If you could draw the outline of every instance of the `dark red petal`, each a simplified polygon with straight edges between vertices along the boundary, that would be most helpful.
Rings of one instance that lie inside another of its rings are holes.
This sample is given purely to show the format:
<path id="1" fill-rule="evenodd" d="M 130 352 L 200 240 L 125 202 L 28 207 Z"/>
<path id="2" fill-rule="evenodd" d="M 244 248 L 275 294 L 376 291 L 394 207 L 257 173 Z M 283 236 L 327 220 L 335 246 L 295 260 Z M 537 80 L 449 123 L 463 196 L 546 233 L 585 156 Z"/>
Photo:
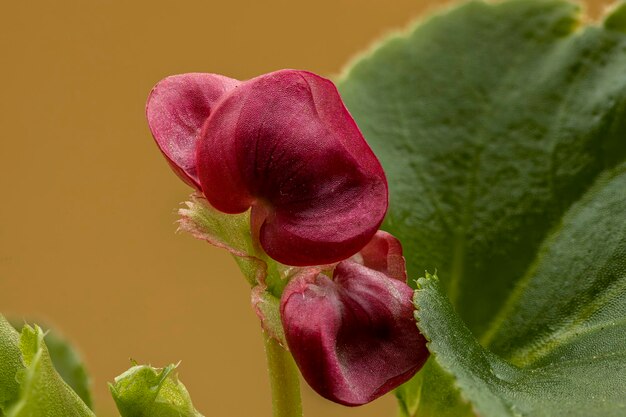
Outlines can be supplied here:
<path id="1" fill-rule="evenodd" d="M 407 281 L 406 266 L 405 259 L 403 255 L 402 247 L 398 239 L 384 231 L 379 229 L 368 244 L 352 257 L 352 260 L 374 270 L 382 272 L 389 277 L 397 279 L 403 282 Z"/>
<path id="2" fill-rule="evenodd" d="M 153 89 L 148 99 L 146 107 L 146 113 L 150 129 L 156 142 L 172 168 L 182 180 L 192 187 L 200 190 L 196 167 L 195 148 L 199 131 L 216 103 L 225 93 L 238 85 L 239 81 L 219 75 L 202 73 L 189 73 L 167 77 L 160 81 Z"/>
<path id="3" fill-rule="evenodd" d="M 352 261 L 343 261 L 335 268 L 333 280 L 322 274 L 308 274 L 297 277 L 288 284 L 281 299 L 281 317 L 288 345 L 303 376 L 312 388 L 325 398 L 349 406 L 361 405 L 372 401 L 410 379 L 424 364 L 429 355 L 425 339 L 419 332 L 413 317 L 412 289 L 403 282 Z"/>
<path id="4" fill-rule="evenodd" d="M 347 258 L 355 253 L 369 241 L 382 221 L 387 207 L 387 185 L 383 170 L 343 103 L 332 81 L 304 71 L 284 70 L 261 76 L 246 82 L 226 96 L 214 110 L 202 130 L 197 154 L 198 174 L 203 191 L 211 204 L 219 210 L 228 213 L 242 212 L 252 206 L 252 223 L 257 226 L 261 244 L 270 257 L 284 264 L 301 266 L 333 263 Z"/>

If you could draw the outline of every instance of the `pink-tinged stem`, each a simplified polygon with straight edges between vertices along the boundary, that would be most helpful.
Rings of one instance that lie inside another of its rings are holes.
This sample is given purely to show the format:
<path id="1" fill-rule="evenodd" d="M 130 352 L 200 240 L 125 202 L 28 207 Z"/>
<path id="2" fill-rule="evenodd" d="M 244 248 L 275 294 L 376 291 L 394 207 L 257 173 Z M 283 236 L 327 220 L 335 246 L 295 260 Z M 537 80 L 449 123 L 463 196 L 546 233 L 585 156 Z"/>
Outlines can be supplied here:
<path id="1" fill-rule="evenodd" d="M 302 408 L 300 390 L 299 373 L 291 354 L 279 345 L 277 341 L 264 332 L 265 349 L 268 365 L 272 397 L 273 417 L 302 417 Z"/>

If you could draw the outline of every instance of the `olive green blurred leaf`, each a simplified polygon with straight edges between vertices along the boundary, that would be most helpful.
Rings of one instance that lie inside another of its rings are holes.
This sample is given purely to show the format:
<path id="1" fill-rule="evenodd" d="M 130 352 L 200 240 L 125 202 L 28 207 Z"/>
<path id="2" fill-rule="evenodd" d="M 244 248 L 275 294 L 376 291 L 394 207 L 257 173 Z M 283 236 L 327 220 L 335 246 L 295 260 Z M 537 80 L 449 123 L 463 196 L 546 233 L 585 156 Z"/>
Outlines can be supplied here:
<path id="1" fill-rule="evenodd" d="M 93 408 L 93 404 L 91 396 L 91 384 L 90 379 L 81 357 L 68 341 L 64 339 L 53 330 L 46 333 L 45 341 L 54 366 L 58 373 L 63 379 L 79 396 L 89 408 Z"/>
<path id="2" fill-rule="evenodd" d="M 622 1 L 617 3 L 615 9 L 607 17 L 604 23 L 604 25 L 607 29 L 620 31 L 626 33 L 626 1 Z"/>

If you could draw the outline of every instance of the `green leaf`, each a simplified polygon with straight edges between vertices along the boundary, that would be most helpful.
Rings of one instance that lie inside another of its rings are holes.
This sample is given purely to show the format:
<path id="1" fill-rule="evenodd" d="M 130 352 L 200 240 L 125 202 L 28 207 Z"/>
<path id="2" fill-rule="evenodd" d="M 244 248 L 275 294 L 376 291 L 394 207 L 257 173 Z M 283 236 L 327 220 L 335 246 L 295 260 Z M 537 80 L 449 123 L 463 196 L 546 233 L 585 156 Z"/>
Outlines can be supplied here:
<path id="1" fill-rule="evenodd" d="M 464 392 L 484 416 L 529 414 L 540 416 L 626 416 L 626 163 L 599 178 L 597 183 L 565 216 L 562 222 L 544 243 L 539 252 L 536 264 L 519 284 L 492 338 L 491 351 L 500 353 L 500 358 L 480 347 L 460 321 L 444 309 L 431 308 L 436 298 L 430 284 L 423 295 L 419 290 L 415 301 L 420 306 L 419 319 L 424 330 L 432 339 L 432 347 L 442 365 L 452 370 Z M 457 340 L 444 339 L 433 326 L 434 320 L 444 320 L 459 336 Z M 494 371 L 488 379 L 482 374 L 487 368 Z M 467 343 L 465 348 L 458 345 L 461 339 Z M 467 384 L 468 378 L 482 382 Z M 507 412 L 495 413 L 496 406 Z"/>
<path id="2" fill-rule="evenodd" d="M 54 331 L 50 331 L 46 333 L 45 340 L 53 365 L 59 374 L 63 379 L 78 395 L 89 408 L 93 408 L 93 404 L 90 390 L 91 386 L 91 382 L 88 374 L 81 357 L 68 341 L 63 338 Z"/>
<path id="3" fill-rule="evenodd" d="M 15 377 L 19 370 L 26 368 L 21 358 L 21 352 L 19 346 L 19 342 L 20 338 L 19 334 L 4 317 L 0 314 L 0 417 L 5 416 L 8 406 L 16 400 L 19 394 L 19 384 Z"/>
<path id="4" fill-rule="evenodd" d="M 416 316 L 420 328 L 430 341 L 430 348 L 443 368 L 453 374 L 465 397 L 469 399 L 481 416 L 586 417 L 590 416 L 619 417 L 626 414 L 626 163 L 602 176 L 586 195 L 567 212 L 561 223 L 540 248 L 535 266 L 518 286 L 507 307 L 505 318 L 499 323 L 492 350 L 483 348 L 457 314 L 440 288 L 438 280 L 432 276 L 419 280 L 420 288 L 415 294 Z"/>
<path id="5" fill-rule="evenodd" d="M 461 399 L 460 394 L 454 384 L 454 377 L 442 370 L 436 361 L 431 357 L 423 368 L 408 382 L 398 388 L 395 393 L 398 400 L 401 417 L 435 416 L 440 417 L 457 417 L 471 414 L 471 407 Z M 427 399 L 421 402 L 422 397 Z"/>
<path id="6" fill-rule="evenodd" d="M 19 345 L 19 359 L 22 365 L 12 377 L 19 383 L 19 391 L 17 397 L 14 397 L 5 414 L 8 417 L 96 417 L 89 408 L 71 388 L 67 385 L 56 371 L 44 342 L 44 333 L 38 326 L 32 327 L 25 325 L 22 330 Z M 6 326 L 10 326 L 7 321 L 0 317 L 0 321 Z"/>
<path id="7" fill-rule="evenodd" d="M 567 326 L 537 310 L 536 299 L 522 297 L 528 325 L 523 336 L 507 324 L 519 307 L 517 301 L 539 265 L 549 238 L 562 224 L 566 212 L 583 197 L 597 178 L 619 165 L 626 155 L 626 46 L 625 5 L 615 9 L 602 26 L 582 26 L 578 6 L 557 0 L 517 0 L 492 4 L 471 2 L 421 23 L 407 35 L 391 37 L 347 71 L 339 85 L 344 100 L 386 170 L 390 186 L 390 209 L 383 226 L 403 242 L 410 277 L 420 276 L 425 270 L 438 271 L 442 288 L 467 329 L 494 353 L 510 361 L 524 354 L 524 337 L 540 338 L 547 324 L 566 332 Z M 407 408 L 419 399 L 417 415 L 444 415 L 450 407 L 463 407 L 462 403 L 446 404 L 438 393 L 446 391 L 453 400 L 454 385 L 444 377 L 436 377 L 438 367 L 428 365 L 420 389 L 401 393 L 401 407 Z M 587 291 L 582 287 L 570 287 L 570 273 L 575 270 L 603 275 L 606 268 L 617 268 L 617 258 L 607 265 L 599 265 L 593 257 L 580 256 L 553 268 L 550 282 L 563 291 L 563 297 Z M 624 311 L 613 310 L 613 320 L 623 320 Z M 624 211 L 613 214 L 619 222 L 626 222 Z M 602 248 L 605 242 L 599 238 L 592 247 Z M 443 332 L 451 323 L 442 322 L 438 325 Z M 468 385 L 459 384 L 466 399 Z M 596 295 L 587 293 L 589 305 Z M 570 251 L 579 243 L 570 241 Z M 471 415 L 469 409 L 456 415 Z M 451 376 L 459 378 L 456 369 Z"/>
<path id="8" fill-rule="evenodd" d="M 183 384 L 178 379 L 175 372 L 177 365 L 171 365 L 161 369 L 138 364 L 116 378 L 114 384 L 110 384 L 110 389 L 119 411 L 123 417 L 203 417 L 194 408 L 188 392 Z"/>
<path id="9" fill-rule="evenodd" d="M 91 385 L 89 376 L 82 360 L 78 353 L 67 340 L 66 340 L 55 331 L 49 330 L 44 327 L 45 335 L 44 339 L 53 364 L 56 370 L 63 379 L 79 396 L 89 408 L 93 408 L 92 400 L 90 390 Z M 23 324 L 12 320 L 11 324 L 18 332 L 22 332 Z"/>
<path id="10" fill-rule="evenodd" d="M 605 21 L 604 25 L 607 29 L 620 31 L 626 33 L 626 2 L 622 1 L 616 7 L 614 11 L 612 11 Z"/>

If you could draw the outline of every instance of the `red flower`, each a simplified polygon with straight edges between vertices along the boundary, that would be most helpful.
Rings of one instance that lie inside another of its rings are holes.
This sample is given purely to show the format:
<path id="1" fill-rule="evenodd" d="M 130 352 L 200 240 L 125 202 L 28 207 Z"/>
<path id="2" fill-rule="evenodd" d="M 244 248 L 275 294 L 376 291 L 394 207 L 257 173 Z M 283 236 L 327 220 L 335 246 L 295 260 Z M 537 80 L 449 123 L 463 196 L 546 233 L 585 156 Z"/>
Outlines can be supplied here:
<path id="1" fill-rule="evenodd" d="M 413 316 L 412 289 L 405 283 L 404 260 L 399 242 L 392 236 L 384 232 L 378 232 L 372 241 L 357 256 L 339 263 L 332 272 L 332 278 L 317 271 L 305 273 L 293 279 L 284 290 L 281 300 L 281 314 L 286 340 L 302 374 L 311 387 L 324 397 L 342 404 L 352 406 L 368 403 L 410 379 L 424 364 L 429 355 L 424 337 L 419 333 Z"/>
<path id="2" fill-rule="evenodd" d="M 383 170 L 343 103 L 333 83 L 308 71 L 282 70 L 241 82 L 213 74 L 186 74 L 166 78 L 155 87 L 148 101 L 147 110 L 149 125 L 159 147 L 177 173 L 186 182 L 202 191 L 211 205 L 225 213 L 241 213 L 251 208 L 252 231 L 268 255 L 281 263 L 299 266 L 328 264 L 348 258 L 364 246 L 378 229 L 387 209 L 387 185 Z"/>

